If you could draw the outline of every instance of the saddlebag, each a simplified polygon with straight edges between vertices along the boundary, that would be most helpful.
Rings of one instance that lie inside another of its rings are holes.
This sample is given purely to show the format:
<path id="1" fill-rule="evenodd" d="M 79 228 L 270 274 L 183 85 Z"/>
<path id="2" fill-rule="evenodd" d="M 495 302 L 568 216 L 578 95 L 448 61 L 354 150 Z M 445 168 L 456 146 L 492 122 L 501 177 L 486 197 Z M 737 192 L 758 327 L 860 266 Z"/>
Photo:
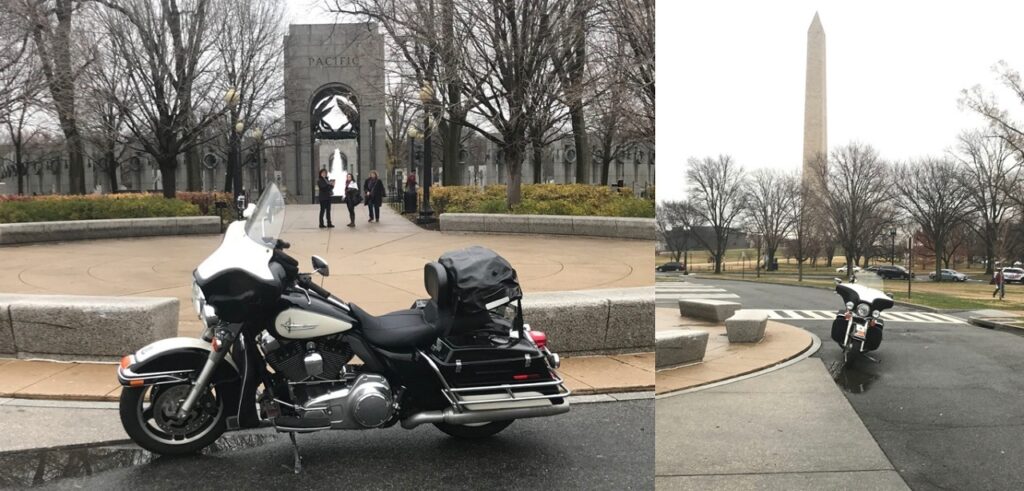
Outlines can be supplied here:
<path id="1" fill-rule="evenodd" d="M 551 381 L 551 374 L 544 354 L 531 341 L 505 335 L 466 335 L 438 338 L 431 347 L 428 355 L 436 365 L 449 385 L 453 387 L 466 387 Z"/>

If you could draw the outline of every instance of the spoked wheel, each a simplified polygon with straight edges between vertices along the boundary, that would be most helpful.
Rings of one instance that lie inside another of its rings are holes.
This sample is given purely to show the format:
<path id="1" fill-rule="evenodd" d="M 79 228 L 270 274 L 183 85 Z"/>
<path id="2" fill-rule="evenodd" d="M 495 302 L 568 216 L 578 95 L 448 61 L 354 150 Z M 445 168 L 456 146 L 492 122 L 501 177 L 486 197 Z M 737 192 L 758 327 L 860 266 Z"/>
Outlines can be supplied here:
<path id="1" fill-rule="evenodd" d="M 176 417 L 178 409 L 187 397 L 192 386 L 188 384 L 174 385 L 157 385 L 145 387 L 123 389 L 120 399 L 120 417 L 125 430 L 132 440 L 147 450 L 163 455 L 182 455 L 194 453 L 214 442 L 225 430 L 225 413 L 222 400 L 210 388 L 200 397 L 187 417 L 181 420 Z"/>
<path id="2" fill-rule="evenodd" d="M 478 439 L 492 436 L 500 432 L 512 424 L 514 420 L 507 420 L 503 421 L 499 421 L 461 425 L 445 423 L 433 423 L 437 428 L 448 435 L 458 438 L 465 439 Z"/>

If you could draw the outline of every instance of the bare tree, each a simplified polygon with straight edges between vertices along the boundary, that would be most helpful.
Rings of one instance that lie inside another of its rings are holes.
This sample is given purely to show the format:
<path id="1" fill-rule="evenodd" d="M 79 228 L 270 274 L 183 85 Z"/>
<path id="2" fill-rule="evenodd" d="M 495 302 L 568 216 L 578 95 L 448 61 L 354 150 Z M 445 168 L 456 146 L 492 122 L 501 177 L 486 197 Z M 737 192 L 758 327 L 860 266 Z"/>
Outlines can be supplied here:
<path id="1" fill-rule="evenodd" d="M 673 261 L 679 262 L 681 257 L 689 248 L 693 228 L 702 226 L 701 218 L 687 200 L 667 201 L 658 204 L 656 212 L 656 224 L 658 232 L 672 253 Z M 688 265 L 684 263 L 684 269 L 688 270 Z"/>
<path id="2" fill-rule="evenodd" d="M 386 89 L 384 112 L 387 123 L 385 130 L 386 134 L 385 141 L 388 157 L 388 176 L 389 183 L 396 168 L 402 168 L 410 158 L 408 153 L 410 150 L 406 142 L 407 135 L 414 126 L 414 120 L 419 116 L 419 107 L 410 102 L 415 91 L 411 85 L 399 80 L 387 84 Z M 395 185 L 400 186 L 401 182 Z"/>
<path id="3" fill-rule="evenodd" d="M 879 230 L 892 220 L 891 195 L 892 181 L 888 166 L 880 159 L 876 150 L 871 146 L 854 142 L 833 150 L 827 165 L 817 165 L 824 188 L 822 196 L 818 197 L 824 212 L 831 222 L 836 243 L 843 248 L 846 260 L 848 277 L 853 275 L 853 267 L 874 242 Z"/>
<path id="4" fill-rule="evenodd" d="M 208 17 L 211 11 L 211 0 L 126 0 L 118 2 L 103 2 L 111 11 L 104 16 L 104 23 L 115 56 L 121 56 L 126 62 L 127 97 L 112 93 L 107 95 L 125 110 L 125 124 L 132 134 L 133 142 L 153 157 L 160 169 L 164 197 L 175 196 L 178 157 L 203 141 L 203 131 L 221 117 L 223 110 L 213 110 L 219 98 L 208 92 L 196 94 L 197 86 L 210 90 L 211 84 L 196 83 L 211 70 L 215 52 L 211 47 L 211 29 Z M 205 112 L 200 113 L 199 107 L 206 107 Z"/>
<path id="5" fill-rule="evenodd" d="M 974 219 L 969 222 L 984 244 L 986 261 L 986 274 L 993 274 L 993 263 L 1000 253 L 999 240 L 1013 217 L 1013 201 L 1008 191 L 1017 188 L 1021 182 L 1021 167 L 1012 158 L 1013 147 L 1008 138 L 999 137 L 979 131 L 967 131 L 960 135 L 958 145 L 951 154 L 964 168 L 959 184 L 970 191 Z"/>
<path id="6" fill-rule="evenodd" d="M 100 157 L 92 162 L 101 169 L 107 178 L 109 190 L 115 193 L 118 189 L 118 171 L 122 163 L 126 162 L 130 157 L 129 137 L 125 123 L 126 113 L 134 109 L 118 101 L 130 101 L 126 81 L 127 67 L 124 59 L 114 54 L 110 45 L 101 35 L 89 40 L 95 51 L 95 59 L 85 70 L 80 80 L 83 105 L 80 118 L 82 125 L 83 138 L 99 151 Z"/>
<path id="7" fill-rule="evenodd" d="M 792 203 L 787 212 L 790 216 L 792 226 L 791 236 L 786 244 L 787 252 L 797 260 L 798 281 L 802 282 L 804 263 L 810 258 L 813 265 L 821 249 L 821 238 L 819 232 L 821 228 L 816 222 L 817 210 L 813 193 L 807 184 L 799 181 L 795 183 L 795 190 Z"/>
<path id="8" fill-rule="evenodd" d="M 457 11 L 462 25 L 469 26 L 470 32 L 463 37 L 467 39 L 465 64 L 470 99 L 474 105 L 473 113 L 483 121 L 465 123 L 500 147 L 508 174 L 507 203 L 510 208 L 519 203 L 521 199 L 522 165 L 529 138 L 528 131 L 532 119 L 551 90 L 557 90 L 557 74 L 551 65 L 556 39 L 552 30 L 560 0 L 466 0 Z"/>
<path id="9" fill-rule="evenodd" d="M 640 102 L 636 116 L 631 121 L 635 121 L 637 134 L 649 135 L 653 141 L 655 133 L 655 0 L 607 0 L 614 30 L 626 49 L 622 52 L 620 65 L 625 71 L 629 88 Z"/>
<path id="10" fill-rule="evenodd" d="M 21 14 L 20 6 L 14 3 L 0 4 L 0 26 L 5 26 L 0 32 L 0 119 L 5 119 L 4 115 L 10 111 L 10 106 L 19 100 L 19 89 L 24 90 L 30 85 L 38 85 L 33 82 L 41 78 L 41 72 L 34 76 L 27 76 L 30 71 L 38 68 L 37 58 L 31 51 L 31 28 L 28 24 L 28 20 Z"/>
<path id="11" fill-rule="evenodd" d="M 952 160 L 931 158 L 926 158 L 919 161 L 898 166 L 896 172 L 895 186 L 898 191 L 898 202 L 901 208 L 905 210 L 931 244 L 936 257 L 935 274 L 937 280 L 941 280 L 941 263 L 938 259 L 942 258 L 947 246 L 952 246 L 952 234 L 956 227 L 963 223 L 972 210 L 971 190 L 967 187 L 954 184 L 960 180 L 959 171 Z"/>
<path id="12" fill-rule="evenodd" d="M 590 30 L 590 14 L 594 7 L 594 0 L 570 0 L 562 4 L 562 8 L 566 10 L 565 15 L 560 16 L 561 22 L 556 32 L 559 37 L 557 48 L 557 58 L 554 64 L 558 74 L 562 92 L 567 105 L 573 136 L 574 145 L 577 157 L 575 173 L 576 183 L 591 183 L 591 149 L 588 139 L 588 129 L 585 113 L 585 94 L 588 90 L 587 76 L 588 50 L 588 34 Z"/>
<path id="13" fill-rule="evenodd" d="M 744 193 L 745 177 L 744 170 L 727 155 L 721 155 L 717 158 L 707 157 L 700 159 L 692 158 L 688 160 L 687 179 L 691 184 L 689 191 L 690 201 L 695 213 L 701 221 L 711 228 L 712 233 L 710 239 L 706 238 L 701 234 L 695 234 L 695 238 L 702 243 L 711 255 L 715 265 L 714 273 L 720 273 L 724 257 L 730 238 L 734 232 L 734 223 L 746 206 Z"/>
<path id="14" fill-rule="evenodd" d="M 750 179 L 746 181 L 746 218 L 752 228 L 763 240 L 764 250 L 767 256 L 768 265 L 772 264 L 777 251 L 791 231 L 798 218 L 793 212 L 793 208 L 800 197 L 799 180 L 795 175 L 786 174 L 778 170 L 768 169 L 759 169 L 752 174 Z"/>
<path id="15" fill-rule="evenodd" d="M 28 148 L 38 141 L 45 133 L 39 117 L 42 111 L 37 100 L 41 87 L 30 85 L 12 87 L 11 92 L 6 94 L 8 99 L 6 106 L 8 111 L 2 119 L 10 143 L 10 147 L 13 154 L 4 167 L 11 169 L 3 173 L 16 176 L 18 195 L 26 194 L 25 181 L 30 172 L 32 162 L 28 155 Z"/>
<path id="16" fill-rule="evenodd" d="M 73 32 L 73 21 L 87 2 L 80 0 L 18 0 L 16 7 L 29 31 L 40 66 L 51 96 L 59 124 L 64 135 L 69 167 L 69 189 L 71 194 L 85 194 L 84 148 L 79 125 L 77 109 L 78 100 L 76 82 L 79 70 L 90 61 L 87 51 L 77 49 Z"/>

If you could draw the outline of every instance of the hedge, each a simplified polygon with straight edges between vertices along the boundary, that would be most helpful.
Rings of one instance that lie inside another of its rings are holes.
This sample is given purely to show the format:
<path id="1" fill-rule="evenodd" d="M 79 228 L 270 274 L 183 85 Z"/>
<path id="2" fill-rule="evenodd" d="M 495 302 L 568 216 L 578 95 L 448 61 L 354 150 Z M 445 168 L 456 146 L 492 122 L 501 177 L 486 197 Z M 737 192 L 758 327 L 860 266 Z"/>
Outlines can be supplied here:
<path id="1" fill-rule="evenodd" d="M 502 185 L 492 185 L 481 188 L 473 186 L 431 186 L 431 205 L 436 213 L 502 213 L 546 215 L 606 216 L 654 218 L 655 206 L 653 200 L 633 196 L 630 189 L 617 190 L 607 186 L 576 184 L 522 184 L 522 201 L 509 210 L 506 204 L 506 187 Z"/>
<path id="2" fill-rule="evenodd" d="M 226 201 L 230 206 L 231 198 L 229 193 L 189 193 L 181 192 L 176 199 L 167 199 L 158 194 L 55 195 L 35 196 L 0 196 L 0 223 L 42 222 L 49 221 L 136 218 L 194 216 L 216 214 L 216 209 L 212 204 L 217 201 Z"/>

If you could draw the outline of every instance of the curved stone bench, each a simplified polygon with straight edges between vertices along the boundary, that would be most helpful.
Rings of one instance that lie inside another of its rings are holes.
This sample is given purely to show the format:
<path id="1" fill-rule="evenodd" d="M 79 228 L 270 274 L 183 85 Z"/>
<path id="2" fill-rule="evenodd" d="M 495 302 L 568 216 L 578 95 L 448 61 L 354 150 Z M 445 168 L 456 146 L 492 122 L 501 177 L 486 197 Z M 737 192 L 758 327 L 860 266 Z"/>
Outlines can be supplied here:
<path id="1" fill-rule="evenodd" d="M 702 361 L 705 354 L 709 336 L 708 332 L 694 329 L 674 329 L 655 332 L 656 346 L 656 368 L 663 368 L 692 363 Z"/>
<path id="2" fill-rule="evenodd" d="M 740 310 L 731 317 L 725 320 L 726 331 L 730 343 L 753 343 L 758 342 L 764 337 L 768 316 L 767 312 L 754 310 Z"/>
<path id="3" fill-rule="evenodd" d="M 441 232 L 467 232 L 568 235 L 647 240 L 655 240 L 655 229 L 654 218 L 644 218 L 540 215 L 490 214 L 465 213 L 442 213 L 439 218 Z"/>
<path id="4" fill-rule="evenodd" d="M 607 354 L 650 351 L 654 346 L 655 307 L 653 286 L 614 289 L 527 293 L 523 299 L 524 320 L 533 328 L 548 334 L 552 350 L 561 354 Z"/>
<path id="5" fill-rule="evenodd" d="M 221 234 L 221 219 L 216 216 L 193 216 L 191 217 L 171 217 L 62 221 L 0 224 L 0 245 L 99 239 L 158 236 L 179 235 Z"/>
<path id="6" fill-rule="evenodd" d="M 686 317 L 705 320 L 717 323 L 720 323 L 733 316 L 741 307 L 740 303 L 729 301 L 709 299 L 680 299 L 678 303 L 680 315 Z"/>
<path id="7" fill-rule="evenodd" d="M 176 298 L 0 294 L 0 353 L 16 355 L 21 358 L 48 358 L 84 360 L 109 360 L 134 351 L 154 341 L 177 335 L 179 303 Z"/>

